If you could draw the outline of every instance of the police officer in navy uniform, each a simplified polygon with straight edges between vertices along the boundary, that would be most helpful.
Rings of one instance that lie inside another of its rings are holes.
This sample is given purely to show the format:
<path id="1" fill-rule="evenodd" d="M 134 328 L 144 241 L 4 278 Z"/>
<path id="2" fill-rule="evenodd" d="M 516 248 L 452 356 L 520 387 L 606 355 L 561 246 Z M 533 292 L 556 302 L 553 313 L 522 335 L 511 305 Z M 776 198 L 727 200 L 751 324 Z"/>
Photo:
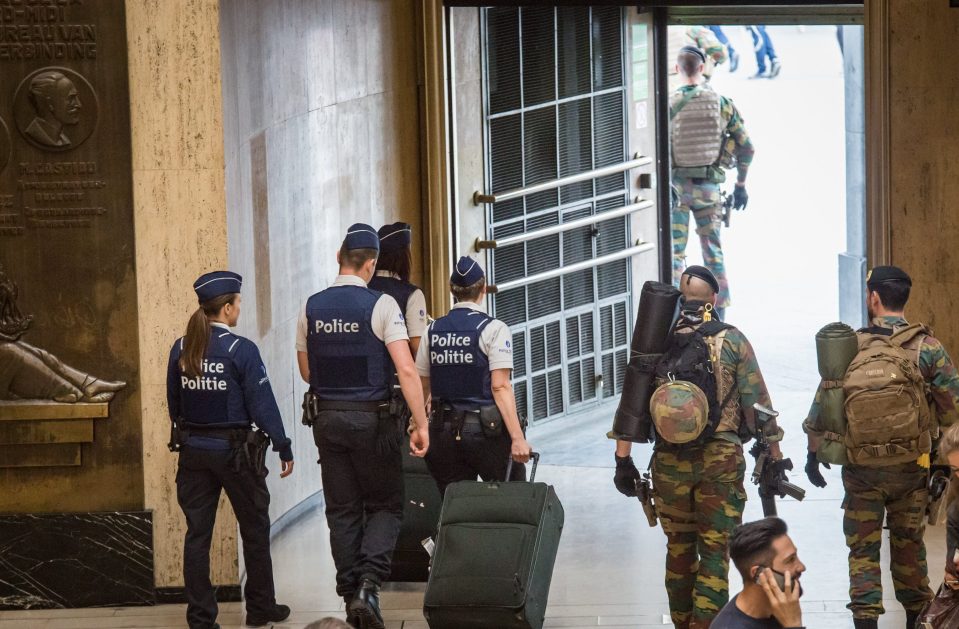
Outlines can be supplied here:
<path id="1" fill-rule="evenodd" d="M 298 325 L 296 345 L 300 372 L 316 399 L 310 419 L 319 454 L 332 553 L 337 572 L 337 592 L 347 603 L 347 621 L 363 629 L 384 629 L 378 596 L 379 586 L 390 574 L 391 557 L 400 529 L 403 506 L 403 487 L 400 445 L 402 437 L 396 418 L 390 416 L 390 387 L 394 368 L 404 397 L 413 415 L 409 446 L 415 456 L 424 456 L 430 444 L 422 393 L 410 349 L 405 321 L 395 298 L 366 287 L 373 275 L 380 247 L 377 232 L 366 224 L 351 225 L 337 255 L 339 274 L 332 286 L 308 298 Z"/>
<path id="2" fill-rule="evenodd" d="M 293 471 L 293 455 L 260 353 L 254 343 L 231 332 L 240 315 L 241 276 L 226 270 L 203 274 L 193 285 L 200 304 L 188 323 L 186 336 L 175 341 L 170 353 L 167 378 L 167 400 L 174 429 L 170 449 L 180 451 L 176 480 L 178 501 L 188 523 L 184 547 L 184 575 L 188 624 L 191 629 L 218 628 L 216 595 L 210 581 L 209 553 L 219 496 L 224 489 L 239 523 L 247 574 L 245 589 L 247 625 L 262 626 L 288 618 L 291 608 L 276 603 L 270 549 L 269 494 L 265 479 L 267 473 L 262 461 L 269 441 L 281 458 L 281 479 Z M 251 431 L 254 423 L 260 430 Z"/>
<path id="3" fill-rule="evenodd" d="M 485 274 L 479 264 L 470 257 L 460 257 L 451 275 L 450 286 L 455 302 L 450 312 L 431 324 L 417 354 L 416 365 L 423 383 L 424 396 L 432 395 L 430 433 L 432 446 L 425 460 L 442 494 L 450 483 L 480 477 L 485 481 L 505 479 L 509 457 L 521 465 L 513 465 L 512 480 L 525 479 L 525 464 L 533 452 L 526 440 L 518 414 L 510 378 L 513 365 L 510 330 L 505 323 L 487 315 L 479 306 L 486 294 Z"/>
<path id="4" fill-rule="evenodd" d="M 411 273 L 412 259 L 411 245 L 412 241 L 412 230 L 409 224 L 400 222 L 382 226 L 378 231 L 380 250 L 375 274 L 368 284 L 369 288 L 388 294 L 396 300 L 405 319 L 412 355 L 415 356 L 420 342 L 427 325 L 427 317 L 425 295 L 421 289 L 409 281 Z"/>

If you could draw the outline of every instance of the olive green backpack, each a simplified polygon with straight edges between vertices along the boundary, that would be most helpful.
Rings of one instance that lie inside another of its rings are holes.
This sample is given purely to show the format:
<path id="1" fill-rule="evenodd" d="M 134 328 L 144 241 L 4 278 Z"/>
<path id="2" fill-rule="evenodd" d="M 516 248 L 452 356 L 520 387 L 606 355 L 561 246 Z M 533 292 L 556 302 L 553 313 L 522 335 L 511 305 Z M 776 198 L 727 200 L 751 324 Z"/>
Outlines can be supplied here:
<path id="1" fill-rule="evenodd" d="M 860 332 L 859 351 L 849 366 L 842 383 L 846 421 L 845 446 L 850 464 L 876 467 L 916 461 L 921 454 L 931 452 L 930 411 L 926 395 L 926 385 L 918 365 L 918 350 L 922 337 L 929 334 L 928 329 L 917 323 L 894 331 L 882 328 L 870 328 Z"/>

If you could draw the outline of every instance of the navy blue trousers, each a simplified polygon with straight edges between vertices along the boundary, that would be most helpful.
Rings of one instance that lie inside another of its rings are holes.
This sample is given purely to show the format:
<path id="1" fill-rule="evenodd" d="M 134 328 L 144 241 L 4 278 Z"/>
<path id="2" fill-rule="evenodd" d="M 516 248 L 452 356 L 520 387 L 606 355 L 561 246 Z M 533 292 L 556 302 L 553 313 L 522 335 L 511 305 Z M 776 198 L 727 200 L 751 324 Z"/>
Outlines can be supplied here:
<path id="1" fill-rule="evenodd" d="M 178 501 L 188 523 L 184 544 L 184 576 L 187 605 L 187 621 L 190 629 L 209 629 L 214 625 L 218 612 L 214 589 L 210 580 L 210 549 L 218 501 L 222 490 L 226 493 L 238 521 L 247 573 L 244 594 L 248 614 L 268 614 L 275 607 L 275 595 L 270 548 L 269 494 L 264 477 L 258 476 L 244 463 L 239 470 L 234 469 L 230 450 L 204 450 L 185 446 L 180 452 L 176 480 Z"/>

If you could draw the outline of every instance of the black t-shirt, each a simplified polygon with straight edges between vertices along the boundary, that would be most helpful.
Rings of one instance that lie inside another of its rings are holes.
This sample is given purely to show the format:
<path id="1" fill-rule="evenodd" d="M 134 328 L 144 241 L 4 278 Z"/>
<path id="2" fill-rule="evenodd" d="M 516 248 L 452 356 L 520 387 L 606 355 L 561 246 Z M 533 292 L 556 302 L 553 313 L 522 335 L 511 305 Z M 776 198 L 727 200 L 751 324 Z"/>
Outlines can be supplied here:
<path id="1" fill-rule="evenodd" d="M 737 593 L 720 612 L 716 617 L 710 626 L 713 629 L 784 629 L 775 618 L 758 619 L 750 617 L 737 608 L 736 603 Z"/>

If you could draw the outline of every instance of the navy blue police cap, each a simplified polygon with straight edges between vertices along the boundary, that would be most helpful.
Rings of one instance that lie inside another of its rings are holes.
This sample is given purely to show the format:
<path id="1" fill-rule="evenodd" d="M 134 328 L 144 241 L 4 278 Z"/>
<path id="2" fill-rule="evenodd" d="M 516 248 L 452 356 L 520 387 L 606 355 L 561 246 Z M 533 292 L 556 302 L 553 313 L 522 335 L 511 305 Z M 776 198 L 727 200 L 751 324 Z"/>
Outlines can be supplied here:
<path id="1" fill-rule="evenodd" d="M 702 280 L 709 284 L 713 291 L 713 292 L 718 294 L 720 291 L 720 286 L 718 281 L 712 272 L 706 267 L 697 265 L 693 265 L 688 267 L 683 271 L 683 275 L 688 275 Z"/>
<path id="2" fill-rule="evenodd" d="M 472 286 L 485 277 L 485 273 L 479 263 L 470 257 L 466 256 L 462 256 L 455 265 L 449 281 L 454 285 L 462 287 Z"/>
<path id="3" fill-rule="evenodd" d="M 871 288 L 881 284 L 898 281 L 905 282 L 908 286 L 912 286 L 911 278 L 907 273 L 900 268 L 895 266 L 875 266 L 867 275 L 866 281 L 867 286 Z"/>
<path id="4" fill-rule="evenodd" d="M 411 226 L 407 223 L 401 222 L 397 222 L 392 224 L 384 225 L 378 230 L 378 234 L 381 250 L 384 252 L 399 251 L 407 248 L 411 245 L 412 237 Z"/>
<path id="5" fill-rule="evenodd" d="M 702 63 L 706 63 L 706 55 L 703 50 L 696 46 L 689 45 L 685 45 L 679 50 L 679 55 L 688 54 L 694 55 L 699 58 Z"/>
<path id="6" fill-rule="evenodd" d="M 379 251 L 380 245 L 379 238 L 376 231 L 372 226 L 361 223 L 357 223 L 350 226 L 342 243 L 347 250 L 362 249 L 373 249 Z"/>
<path id="7" fill-rule="evenodd" d="M 194 283 L 193 287 L 197 295 L 199 303 L 203 304 L 217 297 L 227 294 L 240 293 L 242 284 L 242 278 L 239 274 L 228 271 L 213 271 L 200 276 Z"/>

